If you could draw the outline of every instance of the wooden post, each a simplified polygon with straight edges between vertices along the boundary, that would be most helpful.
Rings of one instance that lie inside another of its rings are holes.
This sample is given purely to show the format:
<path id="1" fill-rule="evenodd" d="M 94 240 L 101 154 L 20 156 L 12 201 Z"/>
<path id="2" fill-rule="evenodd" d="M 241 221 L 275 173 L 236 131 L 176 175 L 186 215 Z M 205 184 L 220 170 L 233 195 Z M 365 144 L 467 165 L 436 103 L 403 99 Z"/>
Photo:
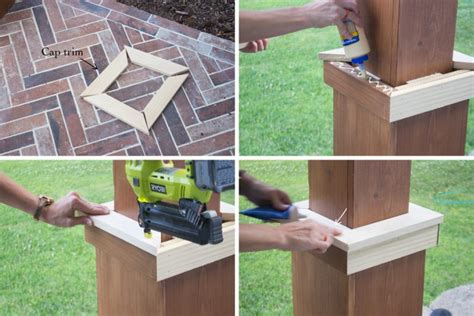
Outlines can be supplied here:
<path id="1" fill-rule="evenodd" d="M 385 82 L 394 87 L 404 84 L 408 81 L 436 73 L 446 73 L 453 70 L 453 53 L 456 24 L 457 0 L 395 0 L 391 1 L 369 0 L 359 0 L 359 4 L 371 50 L 367 67 L 368 71 L 379 77 Z M 468 101 L 464 101 L 448 106 L 391 123 L 365 107 L 363 103 L 354 99 L 346 89 L 334 89 L 334 155 L 464 155 L 467 125 Z M 326 82 L 333 80 L 332 75 L 325 65 Z M 346 86 L 352 86 L 349 81 Z M 369 99 L 373 96 L 365 96 Z"/>
<path id="2" fill-rule="evenodd" d="M 2 1 L 2 3 L 0 5 L 0 20 L 6 13 L 7 15 L 8 11 L 12 6 L 15 2 L 15 0 L 5 0 L 7 1 Z"/>
<path id="3" fill-rule="evenodd" d="M 96 246 L 96 266 L 99 315 L 232 315 L 234 311 L 234 256 L 229 257 L 164 280 L 157 283 L 157 258 L 150 254 L 106 232 L 94 227 L 86 227 L 85 232 L 86 241 Z M 135 194 L 129 187 L 125 177 L 124 161 L 114 161 L 115 207 L 117 211 L 137 221 L 137 207 Z M 220 203 L 218 194 L 214 199 L 214 203 Z"/>
<path id="4" fill-rule="evenodd" d="M 353 316 L 376 315 L 398 316 L 396 315 L 419 316 L 422 312 L 425 250 L 351 275 L 346 275 L 341 269 L 344 252 L 333 247 L 324 255 L 315 255 L 308 253 L 292 253 L 293 273 L 293 295 L 295 315 L 321 315 L 330 316 L 349 315 Z M 309 161 L 310 208 L 329 218 L 337 218 L 345 208 L 349 209 L 342 223 L 351 228 L 359 227 L 408 212 L 410 173 L 410 161 Z"/>

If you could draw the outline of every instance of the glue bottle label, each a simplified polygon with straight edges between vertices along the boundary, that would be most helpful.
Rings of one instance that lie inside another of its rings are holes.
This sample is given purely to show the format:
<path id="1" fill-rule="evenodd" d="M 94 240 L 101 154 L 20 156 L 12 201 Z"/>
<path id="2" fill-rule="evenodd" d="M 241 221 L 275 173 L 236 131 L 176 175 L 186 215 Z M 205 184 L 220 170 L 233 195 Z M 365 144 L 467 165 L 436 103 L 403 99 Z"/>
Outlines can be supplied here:
<path id="1" fill-rule="evenodd" d="M 356 26 L 352 21 L 344 21 L 344 23 L 346 26 L 349 32 L 352 36 L 352 37 L 348 39 L 343 36 L 341 36 L 343 46 L 347 46 L 358 42 L 360 41 L 360 36 Z"/>

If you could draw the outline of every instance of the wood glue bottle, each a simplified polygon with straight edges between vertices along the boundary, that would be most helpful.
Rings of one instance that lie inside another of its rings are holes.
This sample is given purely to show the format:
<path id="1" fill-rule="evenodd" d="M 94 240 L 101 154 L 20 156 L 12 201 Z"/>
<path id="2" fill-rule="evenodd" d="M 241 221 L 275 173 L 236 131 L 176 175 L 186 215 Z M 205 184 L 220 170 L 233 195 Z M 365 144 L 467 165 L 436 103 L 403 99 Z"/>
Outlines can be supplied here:
<path id="1" fill-rule="evenodd" d="M 361 28 L 357 28 L 355 24 L 351 20 L 347 20 L 343 22 L 347 27 L 348 30 L 351 35 L 351 38 L 346 38 L 341 35 L 342 43 L 347 58 L 350 58 L 353 64 L 357 64 L 362 73 L 363 77 L 366 78 L 366 71 L 364 61 L 368 60 L 368 56 L 370 49 L 364 30 Z"/>

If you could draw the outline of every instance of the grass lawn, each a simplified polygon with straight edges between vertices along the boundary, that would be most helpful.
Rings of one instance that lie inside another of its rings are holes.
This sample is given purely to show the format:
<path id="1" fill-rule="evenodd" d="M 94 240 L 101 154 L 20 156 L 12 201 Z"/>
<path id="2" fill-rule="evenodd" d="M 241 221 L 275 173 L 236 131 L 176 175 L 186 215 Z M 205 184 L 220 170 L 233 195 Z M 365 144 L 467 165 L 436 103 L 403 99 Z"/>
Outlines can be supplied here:
<path id="1" fill-rule="evenodd" d="M 333 139 L 333 125 L 332 90 L 323 83 L 323 64 L 317 58 L 317 52 L 339 47 L 338 33 L 335 26 L 323 29 L 312 29 L 272 39 L 268 51 L 256 54 L 240 54 L 240 149 L 242 155 L 332 155 Z M 474 0 L 459 0 L 457 29 L 455 49 L 474 56 L 474 22 Z M 265 0 L 261 1 L 241 0 L 240 5 L 241 10 L 254 10 L 305 4 L 309 0 Z M 469 112 L 468 132 L 466 153 L 474 151 L 474 109 L 471 105 Z"/>
<path id="2" fill-rule="evenodd" d="M 474 244 L 474 214 L 472 210 L 474 203 L 474 161 L 414 161 L 412 167 L 410 201 L 445 214 L 445 221 L 441 228 L 440 245 L 427 251 L 425 281 L 424 304 L 428 304 L 445 290 L 465 284 L 474 282 L 474 253 L 468 251 Z M 291 253 L 278 251 L 257 252 L 240 254 L 240 315 L 291 315 L 293 310 L 291 284 Z M 284 188 L 295 202 L 308 198 L 307 174 L 307 161 L 241 161 L 241 168 L 267 183 Z M 244 198 L 240 198 L 240 210 L 253 206 Z M 240 215 L 240 223 L 258 223 L 260 222 Z"/>
<path id="3" fill-rule="evenodd" d="M 97 315 L 95 267 L 95 252 L 93 246 L 85 243 L 82 226 L 69 229 L 56 228 L 46 224 L 33 221 L 30 215 L 0 204 L 1 221 L 0 227 L 0 315 Z M 0 170 L 36 194 L 45 194 L 57 199 L 71 191 L 76 191 L 83 197 L 95 202 L 100 203 L 113 200 L 112 161 L 0 161 Z M 234 196 L 232 190 L 223 194 L 223 200 L 233 204 Z"/>

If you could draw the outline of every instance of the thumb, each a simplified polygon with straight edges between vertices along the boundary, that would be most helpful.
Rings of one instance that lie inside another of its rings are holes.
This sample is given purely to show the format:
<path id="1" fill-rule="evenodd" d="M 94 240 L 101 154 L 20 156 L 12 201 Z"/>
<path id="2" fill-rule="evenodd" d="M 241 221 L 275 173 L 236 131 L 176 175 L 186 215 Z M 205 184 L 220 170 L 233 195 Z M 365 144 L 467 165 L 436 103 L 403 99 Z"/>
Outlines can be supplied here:
<path id="1" fill-rule="evenodd" d="M 280 211 L 285 211 L 289 206 L 289 205 L 284 203 L 279 197 L 280 196 L 274 195 L 272 198 L 272 206 L 276 209 Z"/>
<path id="2" fill-rule="evenodd" d="M 342 234 L 342 231 L 336 228 L 333 228 L 331 232 L 333 236 L 337 236 Z"/>

